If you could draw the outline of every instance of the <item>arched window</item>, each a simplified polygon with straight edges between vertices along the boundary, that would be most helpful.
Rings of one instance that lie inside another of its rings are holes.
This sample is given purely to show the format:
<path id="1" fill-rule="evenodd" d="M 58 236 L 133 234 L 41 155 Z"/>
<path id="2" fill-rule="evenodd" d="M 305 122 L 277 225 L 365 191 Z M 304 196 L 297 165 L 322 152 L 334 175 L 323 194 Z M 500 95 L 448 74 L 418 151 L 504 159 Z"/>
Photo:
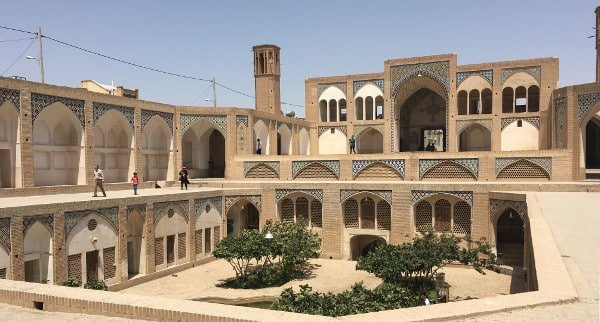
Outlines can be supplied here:
<path id="1" fill-rule="evenodd" d="M 320 113 L 320 121 L 323 122 L 327 122 L 327 103 L 325 100 L 321 100 L 319 103 Z"/>
<path id="2" fill-rule="evenodd" d="M 359 120 L 363 120 L 364 117 L 363 112 L 363 98 L 361 97 L 357 97 L 355 101 L 355 109 L 356 119 Z"/>
<path id="3" fill-rule="evenodd" d="M 370 97 L 366 97 L 365 102 L 365 120 L 373 120 L 374 118 L 374 114 L 373 110 L 374 106 L 373 98 L 369 96 Z"/>
<path id="4" fill-rule="evenodd" d="M 512 88 L 508 87 L 503 89 L 502 111 L 504 113 L 513 113 L 513 109 L 514 99 L 513 100 L 514 93 Z"/>
<path id="5" fill-rule="evenodd" d="M 292 200 L 288 198 L 285 198 L 281 203 L 281 214 L 280 214 L 282 223 L 283 222 L 294 222 L 294 204 Z"/>
<path id="6" fill-rule="evenodd" d="M 332 122 L 337 122 L 338 119 L 337 114 L 337 101 L 332 99 L 332 100 L 329 101 L 329 121 Z"/>
<path id="7" fill-rule="evenodd" d="M 417 203 L 415 207 L 415 225 L 418 232 L 424 233 L 428 232 L 432 230 L 432 208 L 430 203 L 426 201 L 422 201 Z"/>
<path id="8" fill-rule="evenodd" d="M 339 121 L 346 121 L 347 119 L 347 110 L 346 101 L 345 99 L 341 99 L 339 103 Z"/>
<path id="9" fill-rule="evenodd" d="M 377 229 L 384 230 L 390 230 L 391 228 L 391 208 L 390 204 L 386 201 L 382 200 L 377 203 Z"/>
<path id="10" fill-rule="evenodd" d="M 489 89 L 484 89 L 482 92 L 482 103 L 481 114 L 492 114 L 492 91 Z"/>
<path id="11" fill-rule="evenodd" d="M 366 197 L 361 200 L 360 207 L 360 216 L 361 228 L 366 229 L 375 229 L 375 204 L 373 198 Z"/>
<path id="12" fill-rule="evenodd" d="M 477 90 L 472 90 L 469 94 L 469 114 L 479 114 L 480 108 L 480 102 L 479 91 Z"/>
<path id="13" fill-rule="evenodd" d="M 377 96 L 375 100 L 376 110 L 376 118 L 379 119 L 383 119 L 384 115 L 384 100 L 382 96 Z"/>
<path id="14" fill-rule="evenodd" d="M 526 112 L 527 98 L 527 92 L 525 87 L 521 86 L 520 86 L 516 88 L 515 93 L 515 113 L 521 113 Z"/>
<path id="15" fill-rule="evenodd" d="M 461 115 L 466 115 L 467 113 L 467 92 L 463 90 L 461 90 L 458 94 L 458 99 L 457 97 L 458 103 L 458 114 Z"/>
<path id="16" fill-rule="evenodd" d="M 538 112 L 539 110 L 539 96 L 540 94 L 539 87 L 535 85 L 533 85 L 528 88 L 527 102 L 527 106 L 528 112 Z"/>
<path id="17" fill-rule="evenodd" d="M 469 204 L 463 201 L 459 201 L 454 205 L 453 220 L 453 227 L 452 232 L 458 234 L 471 234 L 471 208 Z"/>
<path id="18" fill-rule="evenodd" d="M 309 224 L 309 204 L 307 199 L 303 197 L 299 197 L 296 201 L 296 219 L 297 221 L 301 221 L 307 225 Z"/>
<path id="19" fill-rule="evenodd" d="M 434 206 L 435 214 L 435 232 L 451 232 L 451 206 L 449 202 L 445 199 L 441 199 L 436 201 Z"/>
<path id="20" fill-rule="evenodd" d="M 358 203 L 357 201 L 353 199 L 348 199 L 344 204 L 344 220 L 345 228 L 359 228 L 358 221 L 359 223 L 358 216 Z"/>

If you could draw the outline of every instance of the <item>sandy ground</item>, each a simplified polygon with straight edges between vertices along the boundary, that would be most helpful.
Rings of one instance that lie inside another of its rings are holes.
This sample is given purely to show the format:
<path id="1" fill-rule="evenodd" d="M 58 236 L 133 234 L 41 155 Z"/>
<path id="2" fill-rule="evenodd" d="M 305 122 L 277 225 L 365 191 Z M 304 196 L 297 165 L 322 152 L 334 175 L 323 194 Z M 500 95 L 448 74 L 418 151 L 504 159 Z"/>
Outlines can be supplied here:
<path id="1" fill-rule="evenodd" d="M 66 313 L 42 311 L 31 309 L 0 303 L 0 321 L 63 321 L 67 322 L 72 321 L 91 321 L 114 322 L 141 321 L 114 317 L 109 317 L 97 315 L 91 315 L 76 313 Z"/>
<path id="2" fill-rule="evenodd" d="M 352 261 L 320 259 L 310 260 L 314 266 L 313 277 L 303 280 L 294 280 L 280 287 L 275 287 L 258 290 L 228 289 L 216 286 L 216 284 L 235 275 L 230 265 L 224 260 L 218 260 L 169 276 L 126 289 L 120 292 L 135 294 L 182 299 L 191 299 L 213 297 L 232 299 L 250 298 L 263 296 L 276 297 L 285 289 L 291 287 L 297 290 L 299 285 L 308 284 L 315 290 L 323 292 L 328 291 L 336 293 L 349 289 L 356 282 L 363 281 L 364 285 L 372 289 L 382 281 L 367 272 L 355 270 L 356 262 Z M 451 285 L 451 299 L 482 298 L 502 294 L 510 294 L 511 282 L 510 276 L 489 272 L 484 276 L 472 269 L 459 267 L 448 267 L 443 270 L 446 274 L 446 279 Z"/>

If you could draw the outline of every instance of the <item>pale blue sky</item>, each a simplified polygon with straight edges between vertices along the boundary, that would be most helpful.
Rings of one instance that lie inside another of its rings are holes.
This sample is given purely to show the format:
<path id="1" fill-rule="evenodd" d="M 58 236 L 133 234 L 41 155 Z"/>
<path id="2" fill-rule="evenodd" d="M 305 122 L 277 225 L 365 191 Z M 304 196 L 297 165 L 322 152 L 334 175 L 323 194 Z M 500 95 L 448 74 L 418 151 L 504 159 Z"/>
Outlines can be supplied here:
<path id="1" fill-rule="evenodd" d="M 45 1 L 16 0 L 3 2 L 1 25 L 32 31 L 41 26 L 46 35 L 115 57 L 167 71 L 205 78 L 216 77 L 217 81 L 245 93 L 254 95 L 254 85 L 251 47 L 257 44 L 270 43 L 280 46 L 282 63 L 281 94 L 283 101 L 304 105 L 304 78 L 375 72 L 382 72 L 384 60 L 389 59 L 446 53 L 458 53 L 458 64 L 466 64 L 552 56 L 560 58 L 560 86 L 592 82 L 595 76 L 595 59 L 594 40 L 586 37 L 594 34 L 594 9 L 600 2 L 590 0 L 579 0 L 425 1 L 276 1 L 121 1 Z M 140 88 L 141 99 L 181 105 L 211 105 L 203 100 L 212 96 L 207 83 L 177 78 L 139 69 L 82 52 L 45 40 L 44 45 L 45 75 L 47 83 L 77 87 L 82 79 L 92 79 L 108 85 L 111 81 L 129 88 Z M 0 74 L 29 46 L 30 40 L 0 42 Z M 18 75 L 39 82 L 39 71 L 36 62 L 23 57 L 4 76 Z M 220 106 L 255 107 L 252 99 L 218 88 L 217 98 Z M 28 37 L 28 35 L 0 29 L 0 41 Z M 283 105 L 282 110 L 304 115 L 303 109 Z M 34 43 L 25 55 L 37 56 L 37 43 Z"/>

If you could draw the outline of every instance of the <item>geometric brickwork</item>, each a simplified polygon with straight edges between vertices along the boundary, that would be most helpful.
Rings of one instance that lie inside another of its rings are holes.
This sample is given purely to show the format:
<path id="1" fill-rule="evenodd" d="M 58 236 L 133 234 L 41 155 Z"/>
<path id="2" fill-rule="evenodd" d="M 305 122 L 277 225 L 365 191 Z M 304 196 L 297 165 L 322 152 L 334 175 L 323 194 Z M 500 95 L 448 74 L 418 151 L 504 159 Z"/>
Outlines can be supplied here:
<path id="1" fill-rule="evenodd" d="M 377 229 L 380 230 L 390 230 L 391 228 L 391 205 L 385 201 L 382 200 L 377 203 L 377 216 L 376 220 L 377 224 Z"/>
<path id="2" fill-rule="evenodd" d="M 357 178 L 358 175 L 369 168 L 371 173 L 367 175 L 368 174 L 363 174 L 363 177 L 368 178 L 403 178 L 405 169 L 405 161 L 402 159 L 389 159 L 387 160 L 352 160 L 352 172 L 353 178 Z M 387 170 L 391 170 L 391 172 Z"/>
<path id="3" fill-rule="evenodd" d="M 537 80 L 538 83 L 542 82 L 541 81 L 541 67 L 539 66 L 529 66 L 527 67 L 522 67 L 510 68 L 502 69 L 501 76 L 501 83 L 503 86 L 505 82 L 512 76 L 517 73 L 522 72 L 526 73 L 530 75 Z"/>
<path id="4" fill-rule="evenodd" d="M 465 128 L 473 124 L 478 124 L 486 128 L 491 132 L 492 132 L 492 119 L 475 119 L 471 120 L 457 120 L 456 123 L 456 130 L 457 136 L 460 135 L 461 131 Z"/>
<path id="5" fill-rule="evenodd" d="M 442 232 L 447 233 L 451 231 L 451 206 L 449 202 L 445 199 L 440 199 L 435 202 L 434 209 L 434 214 L 435 218 L 434 223 L 436 233 L 437 232 Z"/>
<path id="6" fill-rule="evenodd" d="M 235 195 L 233 196 L 225 196 L 225 213 L 228 213 L 231 207 L 240 200 L 244 200 L 253 204 L 260 213 L 261 209 L 261 195 Z"/>
<path id="7" fill-rule="evenodd" d="M 359 214 L 358 207 L 358 202 L 354 199 L 350 199 L 343 204 L 344 214 L 344 224 L 345 228 L 355 228 L 355 229 L 359 228 L 359 222 L 358 218 Z"/>
<path id="8" fill-rule="evenodd" d="M 135 204 L 127 205 L 126 214 L 127 212 L 127 218 L 135 211 L 139 212 L 143 217 L 145 217 L 146 209 L 146 205 L 145 203 L 143 204 Z"/>
<path id="9" fill-rule="evenodd" d="M 155 238 L 155 264 L 156 266 L 160 265 L 164 263 L 164 252 L 163 243 L 164 237 L 157 237 L 159 238 Z"/>
<path id="10" fill-rule="evenodd" d="M 157 219 L 163 214 L 165 209 L 172 207 L 176 207 L 180 209 L 182 214 L 188 223 L 189 221 L 189 216 L 188 212 L 189 208 L 189 200 L 182 200 L 178 201 L 174 201 L 154 203 L 153 205 L 154 215 L 154 221 L 156 225 Z"/>
<path id="11" fill-rule="evenodd" d="M 415 223 L 416 231 L 423 233 L 430 232 L 433 228 L 432 207 L 430 203 L 426 201 L 421 201 L 415 205 Z"/>
<path id="12" fill-rule="evenodd" d="M 177 236 L 178 241 L 177 242 L 177 248 L 178 248 L 177 252 L 178 256 L 177 255 L 178 259 L 182 259 L 186 258 L 186 234 L 184 231 L 183 233 L 179 233 Z"/>
<path id="13" fill-rule="evenodd" d="M 236 123 L 237 131 L 236 129 L 237 137 L 237 141 L 236 148 L 237 146 L 237 151 L 240 152 L 244 151 L 245 145 L 246 136 L 246 132 L 248 127 L 248 116 L 246 115 L 236 115 Z"/>
<path id="14" fill-rule="evenodd" d="M 456 234 L 462 234 L 471 235 L 471 209 L 470 205 L 463 201 L 459 201 L 454 205 L 453 222 L 453 227 L 452 232 Z"/>
<path id="15" fill-rule="evenodd" d="M 67 278 L 70 280 L 82 281 L 81 262 L 81 254 L 74 254 L 68 256 L 67 265 Z"/>
<path id="16" fill-rule="evenodd" d="M 347 96 L 346 85 L 346 83 L 331 83 L 329 84 L 318 84 L 317 89 L 317 97 L 319 97 L 320 99 L 321 94 L 330 87 L 335 87 L 339 89 L 343 92 L 345 96 Z"/>
<path id="17" fill-rule="evenodd" d="M 449 61 L 440 61 L 436 62 L 424 63 L 390 66 L 391 76 L 391 93 L 395 93 L 401 84 L 410 78 L 419 74 L 432 78 L 442 85 L 443 85 L 447 92 L 449 88 L 450 80 L 450 66 Z"/>
<path id="18" fill-rule="evenodd" d="M 589 109 L 593 107 L 599 100 L 600 102 L 600 93 L 588 93 L 590 94 L 586 94 L 580 95 L 578 97 L 578 119 L 579 125 L 582 125 L 582 123 Z"/>
<path id="19" fill-rule="evenodd" d="M 453 196 L 458 198 L 466 202 L 470 205 L 474 204 L 473 203 L 473 191 L 435 191 L 415 190 L 411 191 L 412 196 L 411 200 L 413 205 L 422 200 L 429 197 L 440 194 L 445 194 Z"/>
<path id="20" fill-rule="evenodd" d="M 103 249 L 104 273 L 104 279 L 114 278 L 116 276 L 115 253 L 115 246 Z"/>
<path id="21" fill-rule="evenodd" d="M 567 117 L 566 98 L 562 97 L 563 98 L 558 98 L 554 100 L 555 116 L 555 140 L 557 148 L 566 148 L 567 136 Z"/>
<path id="22" fill-rule="evenodd" d="M 195 245 L 195 251 L 196 255 L 203 253 L 203 235 L 204 231 L 201 229 L 195 231 L 195 237 L 194 241 Z"/>
<path id="23" fill-rule="evenodd" d="M 0 105 L 1 105 L 6 101 L 8 101 L 12 102 L 18 113 L 20 110 L 20 93 L 18 90 L 14 90 L 10 89 L 0 88 Z"/>
<path id="24" fill-rule="evenodd" d="M 10 222 L 11 218 L 10 217 L 6 217 L 4 218 L 0 218 L 0 246 L 4 246 L 8 253 L 11 249 L 10 236 Z"/>
<path id="25" fill-rule="evenodd" d="M 116 110 L 120 112 L 126 118 L 129 123 L 131 127 L 133 127 L 134 121 L 134 115 L 133 108 L 129 107 L 115 105 L 102 103 L 93 102 L 93 114 L 94 124 L 99 120 L 101 116 L 110 110 Z"/>
<path id="26" fill-rule="evenodd" d="M 390 190 L 360 190 L 344 189 L 340 189 L 340 203 L 342 203 L 348 199 L 356 195 L 363 193 L 368 193 L 373 194 L 388 202 L 391 206 L 392 202 L 392 191 Z"/>
<path id="27" fill-rule="evenodd" d="M 141 125 L 142 129 L 144 128 L 149 121 L 153 116 L 157 115 L 164 120 L 167 124 L 172 134 L 173 130 L 173 114 L 171 113 L 164 112 L 158 111 L 141 109 Z"/>
<path id="28" fill-rule="evenodd" d="M 85 122 L 84 107 L 84 101 L 68 98 L 33 93 L 31 94 L 32 116 L 32 121 L 34 121 L 38 114 L 46 107 L 56 102 L 61 102 L 71 110 L 80 121 L 80 122 L 83 127 Z"/>
<path id="29" fill-rule="evenodd" d="M 329 131 L 332 129 L 334 129 L 343 133 L 345 134 L 343 135 L 347 135 L 347 127 L 345 126 L 318 126 L 318 136 L 320 137 L 324 132 Z"/>
<path id="30" fill-rule="evenodd" d="M 437 178 L 441 179 L 454 178 L 464 178 L 477 179 L 478 173 L 478 159 L 472 158 L 474 159 L 419 159 L 419 170 L 421 178 Z"/>
<path id="31" fill-rule="evenodd" d="M 24 234 L 26 233 L 27 229 L 33 225 L 34 223 L 39 221 L 41 223 L 47 228 L 51 235 L 53 235 L 53 223 L 54 219 L 52 213 L 47 215 L 25 216 L 23 219 L 23 230 Z"/>
<path id="32" fill-rule="evenodd" d="M 364 85 L 369 84 L 375 85 L 377 87 L 383 92 L 384 90 L 384 79 L 373 79 L 369 80 L 361 80 L 355 81 L 353 82 L 353 86 L 354 96 Z"/>
<path id="33" fill-rule="evenodd" d="M 220 215 L 222 212 L 222 197 L 218 196 L 214 197 L 209 197 L 196 199 L 194 200 L 195 206 L 195 213 L 198 215 L 200 211 L 204 210 L 206 206 L 208 203 L 212 203 L 212 204 L 218 212 Z"/>
<path id="34" fill-rule="evenodd" d="M 280 166 L 278 161 L 244 161 L 244 174 L 246 178 L 279 178 Z"/>
<path id="35" fill-rule="evenodd" d="M 310 216 L 311 214 L 310 222 L 313 228 L 314 227 L 322 228 L 322 205 L 321 201 L 317 200 L 312 200 L 310 204 Z"/>
<path id="36" fill-rule="evenodd" d="M 339 175 L 339 161 L 292 161 L 292 165 L 293 177 L 295 179 L 303 178 L 320 179 L 338 179 Z"/>
<path id="37" fill-rule="evenodd" d="M 528 214 L 527 213 L 527 206 L 526 202 L 522 201 L 503 200 L 495 199 L 490 199 L 490 219 L 492 220 L 499 215 L 499 211 L 503 211 L 506 209 L 511 208 L 517 212 L 520 216 L 524 223 L 527 223 Z"/>
<path id="38" fill-rule="evenodd" d="M 220 131 L 223 137 L 227 137 L 227 115 L 199 115 L 181 114 L 180 119 L 180 129 L 181 133 L 185 133 L 186 130 L 196 122 L 200 120 L 206 120 L 210 122 L 218 131 Z"/>
<path id="39" fill-rule="evenodd" d="M 512 117 L 514 118 L 502 118 L 501 123 L 501 128 L 502 130 L 508 126 L 516 121 L 520 121 L 519 120 L 528 122 L 534 126 L 539 129 L 540 125 L 540 121 L 539 117 L 520 117 L 522 118 L 516 117 Z"/>
<path id="40" fill-rule="evenodd" d="M 480 76 L 489 82 L 490 85 L 493 85 L 493 70 L 482 70 L 478 71 L 458 72 L 456 74 L 456 87 L 458 88 L 461 83 L 466 79 L 471 76 L 476 75 Z"/>
<path id="41" fill-rule="evenodd" d="M 321 202 L 323 201 L 323 190 L 321 189 L 276 189 L 275 192 L 276 193 L 275 200 L 277 203 L 283 198 L 291 194 L 296 193 L 301 193 L 309 195 Z"/>
<path id="42" fill-rule="evenodd" d="M 495 162 L 496 178 L 546 178 L 550 179 L 552 171 L 552 158 L 548 157 L 529 157 L 525 158 L 496 158 Z"/>
<path id="43" fill-rule="evenodd" d="M 105 208 L 94 210 L 86 210 L 70 212 L 64 212 L 65 222 L 65 226 L 64 230 L 65 234 L 65 238 L 67 238 L 70 232 L 76 225 L 81 219 L 89 214 L 94 213 L 106 219 L 112 226 L 115 232 L 118 232 L 118 207 L 113 207 L 109 208 Z"/>

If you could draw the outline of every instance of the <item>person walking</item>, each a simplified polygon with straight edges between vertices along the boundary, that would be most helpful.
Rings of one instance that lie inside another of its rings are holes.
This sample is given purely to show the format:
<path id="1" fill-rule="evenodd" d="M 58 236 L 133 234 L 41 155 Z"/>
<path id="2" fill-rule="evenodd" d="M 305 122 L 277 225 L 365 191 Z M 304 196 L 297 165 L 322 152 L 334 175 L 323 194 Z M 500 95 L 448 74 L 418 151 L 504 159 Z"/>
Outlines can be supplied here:
<path id="1" fill-rule="evenodd" d="M 352 136 L 349 140 L 350 155 L 351 154 L 353 153 L 356 154 L 356 152 L 355 148 L 356 142 L 353 134 Z"/>
<path id="2" fill-rule="evenodd" d="M 262 145 L 260 139 L 257 139 L 256 150 L 256 154 L 260 155 L 262 151 Z"/>
<path id="3" fill-rule="evenodd" d="M 181 183 L 181 189 L 182 191 L 185 184 L 186 191 L 188 188 L 189 181 L 188 176 L 188 171 L 186 167 L 184 165 L 179 173 L 179 179 Z"/>
<path id="4" fill-rule="evenodd" d="M 103 170 L 98 166 L 100 165 L 95 165 L 94 172 L 94 176 L 95 184 L 94 193 L 93 197 L 97 197 L 97 190 L 99 187 L 102 192 L 104 197 L 106 197 L 106 193 L 103 187 L 103 183 L 104 179 Z"/>
<path id="5" fill-rule="evenodd" d="M 137 195 L 138 186 L 139 182 L 139 180 L 137 172 L 134 172 L 132 177 L 131 180 L 133 187 L 134 195 Z"/>

